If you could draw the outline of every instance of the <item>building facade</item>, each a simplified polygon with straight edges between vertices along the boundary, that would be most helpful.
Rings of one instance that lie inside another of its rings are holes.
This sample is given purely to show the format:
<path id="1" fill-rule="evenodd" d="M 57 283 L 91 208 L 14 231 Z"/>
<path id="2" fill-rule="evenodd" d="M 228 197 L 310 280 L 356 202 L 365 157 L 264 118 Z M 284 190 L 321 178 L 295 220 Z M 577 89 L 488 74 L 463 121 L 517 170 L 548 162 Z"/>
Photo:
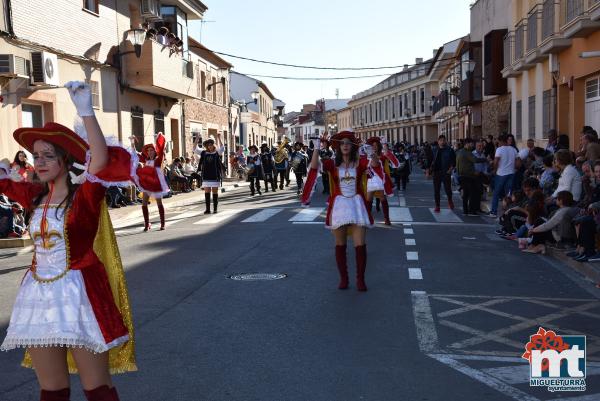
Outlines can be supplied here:
<path id="1" fill-rule="evenodd" d="M 135 137 L 138 150 L 146 143 L 153 142 L 157 132 L 163 132 L 168 142 L 167 159 L 184 155 L 186 141 L 182 115 L 183 100 L 197 97 L 197 84 L 188 57 L 189 46 L 187 28 L 188 21 L 202 18 L 207 7 L 198 0 L 168 0 L 159 2 L 132 0 L 109 2 L 89 1 L 79 2 L 60 0 L 51 2 L 18 0 L 3 1 L 0 46 L 0 83 L 3 99 L 0 115 L 0 152 L 2 157 L 12 158 L 18 149 L 10 135 L 16 128 L 28 126 L 41 126 L 48 122 L 57 122 L 71 127 L 76 113 L 66 90 L 61 88 L 67 81 L 78 80 L 87 81 L 92 88 L 94 104 L 99 122 L 105 134 L 115 136 L 128 145 L 130 135 Z M 173 35 L 169 39 L 155 35 L 159 27 L 165 27 Z M 55 29 L 60 25 L 60 35 Z"/>
<path id="2" fill-rule="evenodd" d="M 373 136 L 386 137 L 390 142 L 405 141 L 412 143 L 418 143 L 434 140 L 437 135 L 437 124 L 432 118 L 432 95 L 437 93 L 438 85 L 437 81 L 431 80 L 428 74 L 432 61 L 417 58 L 413 67 L 406 65 L 402 71 L 389 77 L 374 87 L 353 96 L 348 104 L 351 109 L 352 117 L 352 128 L 363 139 Z"/>

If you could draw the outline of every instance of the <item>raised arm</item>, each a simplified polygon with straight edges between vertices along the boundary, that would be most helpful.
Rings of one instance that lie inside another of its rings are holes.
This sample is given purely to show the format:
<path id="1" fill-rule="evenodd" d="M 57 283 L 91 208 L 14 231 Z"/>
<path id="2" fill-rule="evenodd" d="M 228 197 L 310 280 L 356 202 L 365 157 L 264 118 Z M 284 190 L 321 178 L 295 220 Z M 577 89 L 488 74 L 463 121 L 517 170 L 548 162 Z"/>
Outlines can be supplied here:
<path id="1" fill-rule="evenodd" d="M 317 170 L 319 167 L 319 155 L 318 151 L 320 148 L 320 138 L 311 139 L 311 140 L 314 146 L 315 152 L 312 157 L 310 161 L 310 168 L 313 169 Z"/>
<path id="2" fill-rule="evenodd" d="M 95 115 L 92 103 L 92 97 L 89 85 L 83 82 L 77 81 L 70 81 L 64 85 L 68 90 L 74 105 L 76 106 L 77 113 L 81 118 L 87 133 L 87 141 L 89 145 L 91 157 L 88 169 L 89 174 L 95 174 L 102 170 L 106 165 L 108 160 L 108 151 L 105 139 Z"/>

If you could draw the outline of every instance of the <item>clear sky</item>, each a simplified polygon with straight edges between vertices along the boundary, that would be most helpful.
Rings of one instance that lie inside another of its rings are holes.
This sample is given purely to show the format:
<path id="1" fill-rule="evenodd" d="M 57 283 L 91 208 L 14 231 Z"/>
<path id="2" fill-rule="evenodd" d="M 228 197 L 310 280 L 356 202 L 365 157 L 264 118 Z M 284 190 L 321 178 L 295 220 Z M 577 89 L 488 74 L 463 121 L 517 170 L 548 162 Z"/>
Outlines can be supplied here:
<path id="1" fill-rule="evenodd" d="M 418 56 L 427 59 L 433 57 L 433 49 L 469 33 L 469 5 L 472 0 L 278 0 L 202 0 L 208 7 L 203 24 L 192 22 L 189 33 L 210 49 L 235 55 L 289 64 L 335 67 L 368 67 L 413 64 Z M 312 103 L 321 98 L 334 98 L 338 88 L 340 98 L 347 98 L 374 85 L 386 77 L 337 81 L 293 81 L 259 77 L 270 89 L 273 94 L 287 104 L 286 111 L 299 111 L 303 103 Z M 360 71 L 320 71 L 273 66 L 225 57 L 240 73 L 297 77 L 342 77 L 359 75 L 392 74 L 398 70 Z"/>

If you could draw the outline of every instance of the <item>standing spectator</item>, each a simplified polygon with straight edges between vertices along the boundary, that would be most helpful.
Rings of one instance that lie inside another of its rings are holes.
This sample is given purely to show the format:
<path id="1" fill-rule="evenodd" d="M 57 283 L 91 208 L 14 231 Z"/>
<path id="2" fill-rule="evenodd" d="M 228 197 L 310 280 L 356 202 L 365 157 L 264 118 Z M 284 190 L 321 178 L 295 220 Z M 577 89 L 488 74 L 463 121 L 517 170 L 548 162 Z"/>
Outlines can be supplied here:
<path id="1" fill-rule="evenodd" d="M 485 187 L 490 184 L 489 172 L 488 174 L 489 166 L 489 162 L 487 159 L 488 156 L 484 153 L 485 145 L 486 145 L 484 140 L 477 141 L 475 150 L 472 152 L 475 157 L 480 160 L 486 160 L 484 161 L 480 161 L 475 163 L 475 175 L 476 185 L 481 195 L 481 199 L 485 201 L 487 197 Z M 479 212 L 483 212 L 480 209 Z"/>
<path id="2" fill-rule="evenodd" d="M 488 135 L 484 150 L 485 156 L 490 158 L 494 157 L 496 148 L 495 148 L 493 135 Z"/>
<path id="3" fill-rule="evenodd" d="M 452 197 L 451 175 L 456 163 L 456 156 L 454 150 L 447 145 L 446 137 L 444 135 L 440 135 L 437 140 L 438 145 L 433 152 L 433 160 L 431 164 L 431 172 L 433 176 L 435 204 L 435 212 L 440 213 L 440 202 L 441 198 L 440 191 L 442 182 L 447 196 L 449 208 L 454 210 L 454 205 Z"/>
<path id="4" fill-rule="evenodd" d="M 498 209 L 498 204 L 501 196 L 507 196 L 512 191 L 517 154 L 516 148 L 508 145 L 508 136 L 504 134 L 499 136 L 499 147 L 496 149 L 494 163 L 494 168 L 496 172 L 491 210 L 489 214 L 490 217 L 497 217 Z"/>
<path id="5" fill-rule="evenodd" d="M 15 171 L 25 180 L 31 182 L 33 177 L 34 171 L 33 166 L 28 163 L 27 156 L 24 151 L 18 151 L 15 156 L 14 160 L 10 167 Z"/>
<path id="6" fill-rule="evenodd" d="M 488 160 L 484 158 L 478 159 L 473 155 L 473 140 L 467 137 L 464 141 L 464 147 L 458 150 L 456 154 L 456 168 L 458 175 L 460 185 L 463 191 L 462 199 L 463 201 L 463 215 L 477 215 L 480 209 L 481 195 L 480 188 L 476 181 L 475 163 Z"/>
<path id="7" fill-rule="evenodd" d="M 553 154 L 555 153 L 557 144 L 557 131 L 554 129 L 550 129 L 548 132 L 548 143 L 546 147 L 546 151 Z"/>

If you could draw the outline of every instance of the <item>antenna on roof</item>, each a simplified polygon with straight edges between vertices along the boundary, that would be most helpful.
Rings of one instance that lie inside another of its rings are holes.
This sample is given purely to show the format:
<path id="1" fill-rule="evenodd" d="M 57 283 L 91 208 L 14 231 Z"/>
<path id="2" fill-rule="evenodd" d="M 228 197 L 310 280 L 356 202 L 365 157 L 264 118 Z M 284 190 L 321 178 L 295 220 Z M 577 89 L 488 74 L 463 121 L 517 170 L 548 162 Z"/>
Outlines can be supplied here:
<path id="1" fill-rule="evenodd" d="M 201 20 L 200 23 L 199 41 L 201 44 L 202 42 L 202 33 L 204 25 L 204 24 L 209 23 L 218 22 L 215 20 Z"/>
<path id="2" fill-rule="evenodd" d="M 339 99 L 339 88 L 336 88 L 335 92 L 336 98 L 337 99 Z"/>

